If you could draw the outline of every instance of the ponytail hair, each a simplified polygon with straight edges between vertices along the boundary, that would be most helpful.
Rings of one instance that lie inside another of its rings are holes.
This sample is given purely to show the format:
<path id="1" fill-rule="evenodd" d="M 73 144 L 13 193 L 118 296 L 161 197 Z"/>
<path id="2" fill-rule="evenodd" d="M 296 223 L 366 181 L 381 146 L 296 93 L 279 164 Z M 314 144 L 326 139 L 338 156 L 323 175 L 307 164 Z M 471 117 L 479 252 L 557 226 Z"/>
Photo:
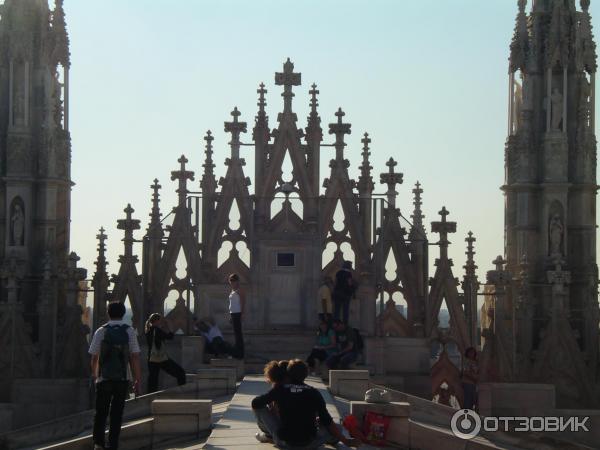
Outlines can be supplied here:
<path id="1" fill-rule="evenodd" d="M 161 319 L 161 315 L 157 313 L 152 313 L 149 317 L 145 324 L 145 333 L 148 333 L 152 327 L 152 325 L 156 322 Z"/>

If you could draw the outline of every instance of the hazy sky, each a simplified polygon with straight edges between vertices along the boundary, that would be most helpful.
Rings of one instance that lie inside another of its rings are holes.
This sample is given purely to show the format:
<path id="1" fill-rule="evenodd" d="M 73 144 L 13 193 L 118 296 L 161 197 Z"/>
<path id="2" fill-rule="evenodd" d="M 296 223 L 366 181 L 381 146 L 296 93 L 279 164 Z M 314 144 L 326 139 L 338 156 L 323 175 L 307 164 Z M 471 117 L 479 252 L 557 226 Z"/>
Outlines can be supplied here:
<path id="1" fill-rule="evenodd" d="M 257 85 L 265 81 L 271 128 L 276 126 L 277 113 L 282 107 L 281 88 L 274 85 L 273 76 L 288 56 L 302 75 L 302 85 L 295 89 L 294 107 L 302 129 L 307 121 L 309 84 L 317 82 L 323 129 L 335 119 L 334 113 L 340 105 L 352 127 L 346 154 L 351 161 L 351 176 L 358 173 L 362 134 L 368 130 L 372 139 L 372 161 L 376 182 L 390 155 L 399 162 L 397 169 L 405 175 L 398 202 L 406 217 L 412 212 L 412 188 L 417 179 L 423 184 L 425 221 L 438 220 L 438 212 L 444 204 L 459 225 L 449 253 L 455 262 L 455 274 L 461 277 L 466 233 L 471 230 L 476 234 L 477 261 L 482 281 L 495 256 L 503 252 L 503 196 L 499 189 L 503 182 L 507 100 L 507 56 L 517 10 L 517 0 L 304 0 L 219 1 L 189 0 L 106 0 L 99 2 L 68 0 L 64 1 L 71 42 L 71 129 L 73 149 L 72 247 L 82 258 L 81 264 L 93 275 L 97 229 L 103 225 L 108 231 L 109 272 L 118 271 L 117 256 L 122 252 L 121 233 L 115 226 L 129 201 L 145 229 L 150 206 L 150 184 L 156 176 L 162 184 L 163 212 L 168 212 L 175 201 L 175 183 L 170 181 L 170 171 L 177 167 L 177 158 L 184 152 L 197 176 L 191 187 L 197 189 L 203 161 L 203 137 L 208 128 L 213 131 L 217 176 L 223 174 L 223 160 L 230 154 L 222 124 L 236 105 L 251 128 L 256 111 Z M 253 148 L 243 147 L 248 175 L 253 175 Z M 593 1 L 590 9 L 596 26 L 600 15 L 599 2 Z M 332 158 L 334 150 L 323 148 L 323 161 Z M 327 177 L 329 169 L 325 162 L 321 176 Z M 333 143 L 333 137 L 325 134 L 325 143 Z M 250 132 L 241 139 L 251 142 Z M 385 192 L 384 186 L 378 185 L 377 192 Z"/>

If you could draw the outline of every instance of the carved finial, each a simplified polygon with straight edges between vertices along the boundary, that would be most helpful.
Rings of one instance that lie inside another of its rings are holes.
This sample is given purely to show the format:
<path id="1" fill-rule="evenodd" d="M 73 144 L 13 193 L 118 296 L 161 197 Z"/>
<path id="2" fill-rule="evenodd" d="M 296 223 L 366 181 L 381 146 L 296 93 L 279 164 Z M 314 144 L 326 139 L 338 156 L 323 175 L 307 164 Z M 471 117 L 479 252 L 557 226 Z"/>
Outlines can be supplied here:
<path id="1" fill-rule="evenodd" d="M 506 264 L 506 260 L 501 256 L 503 255 L 498 255 L 494 261 L 491 263 L 495 265 L 495 270 L 498 271 L 503 271 L 504 269 L 504 265 Z"/>
<path id="2" fill-rule="evenodd" d="M 510 64 L 510 72 L 513 73 L 520 69 L 520 70 L 524 70 L 529 54 L 529 35 L 525 8 L 527 3 L 526 0 L 519 0 L 518 4 L 519 10 L 517 15 L 515 27 L 510 49 L 510 56 L 509 60 Z"/>
<path id="3" fill-rule="evenodd" d="M 188 161 L 186 157 L 182 154 L 178 161 L 180 164 L 180 169 L 177 171 L 171 171 L 171 180 L 176 181 L 174 180 L 179 180 L 177 192 L 179 199 L 179 206 L 184 206 L 188 191 L 187 188 L 187 181 L 189 180 L 194 181 L 194 172 L 186 170 L 186 165 Z"/>
<path id="4" fill-rule="evenodd" d="M 335 134 L 336 138 L 335 146 L 336 150 L 336 160 L 341 161 L 344 159 L 343 150 L 346 145 L 344 141 L 344 134 L 351 134 L 351 124 L 341 122 L 345 114 L 340 106 L 335 114 L 337 118 L 337 123 L 329 123 L 329 134 Z"/>
<path id="5" fill-rule="evenodd" d="M 311 96 L 310 104 L 311 110 L 311 114 L 317 114 L 318 101 L 317 96 L 319 94 L 319 90 L 317 90 L 317 86 L 314 82 L 311 86 L 311 91 L 310 89 L 309 93 Z"/>
<path id="6" fill-rule="evenodd" d="M 238 119 L 241 114 L 236 106 L 231 113 L 233 121 L 224 123 L 224 132 L 229 132 L 233 135 L 230 142 L 231 148 L 231 158 L 236 160 L 239 159 L 239 149 L 241 144 L 240 139 L 240 134 L 247 131 L 247 122 L 239 122 Z"/>
<path id="7" fill-rule="evenodd" d="M 369 144 L 371 143 L 371 139 L 369 138 L 369 134 L 365 132 L 362 140 L 360 141 L 363 143 L 362 156 L 362 162 L 360 167 L 361 173 L 359 177 L 358 186 L 359 192 L 369 194 L 373 192 L 374 188 L 374 184 L 373 179 L 371 175 L 371 171 L 373 167 L 370 164 L 370 156 L 371 154 Z"/>
<path id="8" fill-rule="evenodd" d="M 284 92 L 281 94 L 284 99 L 284 108 L 283 112 L 284 114 L 292 112 L 292 99 L 294 95 L 292 91 L 292 86 L 297 86 L 301 84 L 301 74 L 293 72 L 294 65 L 288 57 L 283 66 L 283 72 L 277 72 L 275 75 L 275 84 L 284 86 Z"/>
<path id="9" fill-rule="evenodd" d="M 449 215 L 449 211 L 444 206 L 441 211 L 438 212 L 441 217 L 441 221 L 432 222 L 432 232 L 441 234 L 438 243 L 440 247 L 440 259 L 448 259 L 447 248 L 450 243 L 448 240 L 448 233 L 456 233 L 456 222 L 447 222 L 447 216 Z"/>
<path id="10" fill-rule="evenodd" d="M 388 206 L 393 209 L 395 209 L 395 202 L 397 194 L 395 188 L 397 184 L 402 184 L 403 180 L 403 174 L 394 172 L 397 165 L 397 163 L 391 156 L 385 165 L 389 168 L 387 173 L 380 174 L 380 184 L 387 184 L 388 188 L 387 194 Z"/>
<path id="11" fill-rule="evenodd" d="M 413 195 L 413 203 L 414 207 L 413 212 L 411 216 L 412 220 L 412 224 L 410 232 L 409 237 L 411 241 L 423 240 L 426 239 L 426 234 L 425 229 L 423 223 L 424 215 L 421 208 L 422 204 L 421 194 L 423 193 L 423 188 L 422 190 L 421 185 L 417 180 L 415 187 L 412 191 Z"/>
<path id="12" fill-rule="evenodd" d="M 133 257 L 132 246 L 134 242 L 133 234 L 134 230 L 140 229 L 140 221 L 132 218 L 134 210 L 131 206 L 131 204 L 127 204 L 127 206 L 124 210 L 125 214 L 125 219 L 119 219 L 117 222 L 117 228 L 124 231 L 124 237 L 122 241 L 124 242 L 125 252 L 120 259 L 121 263 L 123 258 L 129 258 Z"/>
<path id="13" fill-rule="evenodd" d="M 583 11 L 587 13 L 589 9 L 590 4 L 590 0 L 581 0 L 580 3 L 582 10 Z"/>
<path id="14" fill-rule="evenodd" d="M 527 4 L 527 0 L 518 0 L 518 2 L 519 12 L 524 13 Z"/>
<path id="15" fill-rule="evenodd" d="M 204 139 L 206 141 L 205 150 L 205 160 L 203 165 L 204 171 L 202 179 L 200 184 L 203 194 L 210 194 L 214 193 L 217 187 L 216 179 L 214 175 L 214 171 L 215 165 L 212 158 L 213 153 L 213 149 L 212 142 L 214 139 L 210 130 L 208 130 Z"/>
<path id="16" fill-rule="evenodd" d="M 474 257 L 475 253 L 474 248 L 474 242 L 476 242 L 476 239 L 471 231 L 469 230 L 467 238 L 464 239 L 467 243 L 467 249 L 465 253 L 467 257 L 466 263 L 464 267 L 466 276 L 470 277 L 474 277 L 476 274 L 477 265 L 475 264 Z"/>
<path id="17" fill-rule="evenodd" d="M 66 68 L 70 68 L 70 62 L 69 39 L 66 27 L 65 15 L 63 5 L 63 0 L 56 0 L 55 4 L 55 8 L 52 14 L 51 24 L 52 42 L 51 59 L 52 63 L 56 65 L 60 64 Z"/>
<path id="18" fill-rule="evenodd" d="M 259 108 L 259 113 L 265 114 L 265 108 L 267 104 L 266 102 L 265 95 L 268 91 L 265 88 L 265 84 L 261 82 L 257 91 L 259 95 L 259 100 L 257 104 Z"/>

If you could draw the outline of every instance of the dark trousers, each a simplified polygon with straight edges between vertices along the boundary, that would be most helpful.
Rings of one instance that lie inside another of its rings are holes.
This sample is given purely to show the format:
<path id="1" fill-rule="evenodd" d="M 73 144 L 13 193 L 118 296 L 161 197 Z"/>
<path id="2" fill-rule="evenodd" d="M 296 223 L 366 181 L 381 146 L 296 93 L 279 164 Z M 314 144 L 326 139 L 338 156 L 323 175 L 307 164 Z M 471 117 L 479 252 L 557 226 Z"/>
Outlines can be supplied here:
<path id="1" fill-rule="evenodd" d="M 232 323 L 235 339 L 235 353 L 234 357 L 240 359 L 244 359 L 244 345 L 242 329 L 241 317 L 241 313 L 231 313 L 231 317 Z"/>
<path id="2" fill-rule="evenodd" d="M 156 392 L 158 389 L 158 383 L 159 371 L 162 369 L 168 374 L 176 378 L 178 385 L 182 385 L 186 383 L 186 375 L 184 369 L 171 359 L 160 363 L 152 362 L 148 362 L 149 375 L 148 380 L 148 393 Z"/>
<path id="3" fill-rule="evenodd" d="M 326 350 L 313 348 L 310 354 L 307 359 L 307 363 L 311 369 L 314 368 L 315 364 L 315 360 L 319 360 L 321 362 L 325 361 L 328 357 Z"/>
<path id="4" fill-rule="evenodd" d="M 215 337 L 211 342 L 206 344 L 206 352 L 211 353 L 218 357 L 220 355 L 232 355 L 234 352 L 232 347 L 229 343 L 224 341 L 221 337 Z"/>
<path id="5" fill-rule="evenodd" d="M 342 296 L 334 296 L 334 319 L 341 319 L 347 325 L 349 320 L 350 304 L 351 298 Z M 342 317 L 339 316 L 342 315 Z"/>
<path id="6" fill-rule="evenodd" d="M 471 383 L 467 383 L 463 382 L 462 384 L 464 395 L 463 408 L 468 409 L 474 410 L 476 406 L 477 402 L 477 394 L 476 385 Z"/>
<path id="7" fill-rule="evenodd" d="M 331 356 L 327 358 L 326 363 L 329 369 L 334 370 L 339 369 L 343 370 L 347 370 L 351 364 L 353 364 L 358 358 L 358 352 L 350 351 L 343 354 L 336 354 Z"/>
<path id="8" fill-rule="evenodd" d="M 109 431 L 109 445 L 111 450 L 117 450 L 122 421 L 123 411 L 128 391 L 128 381 L 102 381 L 96 384 L 96 406 L 93 429 L 93 438 L 94 444 L 104 448 L 105 444 L 105 431 L 107 418 L 110 416 Z"/>

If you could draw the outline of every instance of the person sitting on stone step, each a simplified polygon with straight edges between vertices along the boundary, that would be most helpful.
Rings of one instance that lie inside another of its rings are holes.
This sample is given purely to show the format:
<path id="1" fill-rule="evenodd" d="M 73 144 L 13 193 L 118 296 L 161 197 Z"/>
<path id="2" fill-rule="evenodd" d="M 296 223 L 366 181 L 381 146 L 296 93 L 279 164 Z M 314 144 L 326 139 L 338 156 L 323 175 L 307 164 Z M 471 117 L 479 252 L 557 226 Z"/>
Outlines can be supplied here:
<path id="1" fill-rule="evenodd" d="M 289 362 L 287 372 L 289 383 L 283 384 L 277 384 L 268 392 L 253 399 L 252 407 L 257 419 L 257 424 L 261 431 L 255 435 L 258 441 L 265 443 L 272 442 L 279 448 L 291 448 L 298 447 L 308 449 L 316 449 L 325 444 L 341 441 L 347 446 L 356 447 L 358 443 L 354 440 L 346 438 L 335 423 L 327 410 L 325 401 L 319 391 L 312 387 L 305 384 L 304 380 L 308 374 L 308 366 L 302 361 L 297 359 Z M 272 403 L 276 404 L 278 414 L 266 407 Z"/>
<path id="2" fill-rule="evenodd" d="M 356 344 L 357 339 L 356 335 L 356 331 L 345 323 L 339 320 L 334 320 L 333 327 L 336 333 L 336 338 L 338 350 L 326 359 L 326 364 L 330 370 L 335 370 L 337 369 L 346 370 L 358 359 L 359 353 Z"/>
<path id="3" fill-rule="evenodd" d="M 316 343 L 307 359 L 307 363 L 311 371 L 314 374 L 316 360 L 322 363 L 330 356 L 334 353 L 337 347 L 336 342 L 335 332 L 329 325 L 326 319 L 322 319 L 319 324 Z"/>
<path id="4" fill-rule="evenodd" d="M 214 354 L 217 359 L 221 355 L 233 355 L 234 351 L 233 346 L 224 340 L 221 330 L 212 318 L 206 318 L 196 322 L 195 325 L 202 336 L 204 336 L 206 341 L 205 352 Z"/>

